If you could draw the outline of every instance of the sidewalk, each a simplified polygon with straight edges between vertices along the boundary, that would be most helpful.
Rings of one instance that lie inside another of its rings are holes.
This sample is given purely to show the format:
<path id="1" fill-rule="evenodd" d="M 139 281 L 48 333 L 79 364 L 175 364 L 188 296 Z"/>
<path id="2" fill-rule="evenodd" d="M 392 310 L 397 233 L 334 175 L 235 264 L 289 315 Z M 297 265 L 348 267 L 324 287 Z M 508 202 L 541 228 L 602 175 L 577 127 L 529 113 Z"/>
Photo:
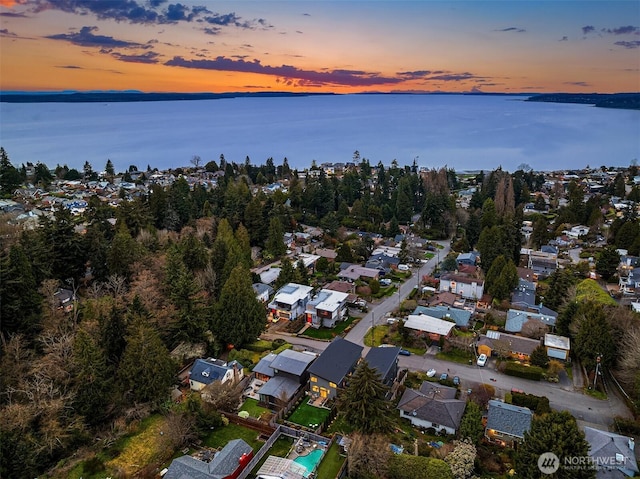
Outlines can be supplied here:
<path id="1" fill-rule="evenodd" d="M 585 387 L 585 379 L 583 374 L 583 370 L 581 365 L 577 359 L 573 359 L 572 364 L 572 368 L 573 386 L 574 390 L 578 390 L 582 391 Z"/>

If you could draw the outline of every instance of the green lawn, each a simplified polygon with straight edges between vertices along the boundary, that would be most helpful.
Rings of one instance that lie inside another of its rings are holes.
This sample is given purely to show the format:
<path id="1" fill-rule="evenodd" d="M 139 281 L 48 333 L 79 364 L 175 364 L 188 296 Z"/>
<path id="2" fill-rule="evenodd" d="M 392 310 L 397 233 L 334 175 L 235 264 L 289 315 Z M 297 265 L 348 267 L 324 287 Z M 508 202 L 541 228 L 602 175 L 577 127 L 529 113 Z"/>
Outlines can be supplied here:
<path id="1" fill-rule="evenodd" d="M 266 412 L 270 412 L 269 409 L 259 406 L 257 399 L 247 398 L 243 404 L 240 410 L 249 412 L 250 416 L 254 418 L 260 418 L 261 415 Z"/>
<path id="2" fill-rule="evenodd" d="M 346 328 L 353 323 L 356 318 L 350 316 L 345 320 L 337 323 L 335 327 L 331 329 L 322 327 L 317 329 L 311 327 L 306 330 L 303 335 L 316 339 L 327 339 L 329 340 L 343 333 Z"/>
<path id="3" fill-rule="evenodd" d="M 336 477 L 346 458 L 340 455 L 340 448 L 335 441 L 323 457 L 318 467 L 317 473 L 317 477 L 322 478 L 334 478 Z"/>
<path id="4" fill-rule="evenodd" d="M 372 328 L 369 328 L 363 339 L 365 345 L 370 347 L 375 346 L 379 346 L 382 342 L 383 338 L 388 334 L 389 326 L 385 325 L 374 326 L 372 333 Z"/>
<path id="5" fill-rule="evenodd" d="M 448 352 L 440 352 L 436 353 L 436 358 L 450 361 L 462 364 L 468 364 L 471 359 L 473 362 L 474 356 L 471 352 L 465 351 L 458 349 L 454 349 Z"/>
<path id="6" fill-rule="evenodd" d="M 248 477 L 255 477 L 257 473 L 269 456 L 286 457 L 290 450 L 293 443 L 293 438 L 281 434 L 278 438 L 267 452 L 254 468 Z"/>
<path id="7" fill-rule="evenodd" d="M 287 419 L 289 421 L 307 427 L 313 424 L 322 424 L 330 414 L 330 410 L 322 408 L 318 408 L 310 405 L 303 401 Z"/>
<path id="8" fill-rule="evenodd" d="M 217 428 L 208 435 L 203 442 L 203 446 L 214 448 L 222 448 L 230 441 L 236 439 L 242 439 L 250 445 L 256 453 L 265 442 L 258 440 L 259 433 L 256 431 L 242 426 L 230 423 L 226 426 Z"/>

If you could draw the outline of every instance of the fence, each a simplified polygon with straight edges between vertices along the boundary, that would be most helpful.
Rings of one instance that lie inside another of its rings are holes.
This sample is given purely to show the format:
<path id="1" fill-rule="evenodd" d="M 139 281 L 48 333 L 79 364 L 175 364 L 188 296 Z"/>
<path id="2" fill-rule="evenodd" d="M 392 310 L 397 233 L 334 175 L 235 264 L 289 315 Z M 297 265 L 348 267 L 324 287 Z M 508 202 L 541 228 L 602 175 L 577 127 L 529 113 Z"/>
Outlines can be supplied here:
<path id="1" fill-rule="evenodd" d="M 273 433 L 265 443 L 253 457 L 248 464 L 239 475 L 237 479 L 246 479 L 253 470 L 262 459 L 276 441 L 280 435 L 280 426 L 277 427 Z"/>
<path id="2" fill-rule="evenodd" d="M 230 422 L 236 424 L 255 430 L 264 435 L 270 436 L 278 429 L 257 419 L 249 418 L 243 418 L 233 413 L 225 412 L 224 411 L 224 415 L 228 418 Z"/>

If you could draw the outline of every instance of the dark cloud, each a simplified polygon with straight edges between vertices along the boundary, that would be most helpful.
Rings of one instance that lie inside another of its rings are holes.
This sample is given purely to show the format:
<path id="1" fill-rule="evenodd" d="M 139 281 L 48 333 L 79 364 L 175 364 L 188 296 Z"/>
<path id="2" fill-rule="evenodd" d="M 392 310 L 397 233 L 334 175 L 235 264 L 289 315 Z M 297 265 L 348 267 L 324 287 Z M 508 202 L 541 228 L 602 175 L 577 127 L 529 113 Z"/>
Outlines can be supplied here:
<path id="1" fill-rule="evenodd" d="M 568 41 L 568 37 L 567 36 L 563 36 L 560 40 L 557 41 Z"/>
<path id="2" fill-rule="evenodd" d="M 480 77 L 477 77 L 471 73 L 467 72 L 459 73 L 455 74 L 451 73 L 446 73 L 439 75 L 433 76 L 426 78 L 429 80 L 452 81 L 456 82 L 457 81 L 461 81 L 473 79 L 477 79 Z"/>
<path id="3" fill-rule="evenodd" d="M 506 27 L 508 28 L 499 29 L 495 31 L 506 32 L 514 32 L 521 33 L 526 32 L 526 30 L 518 27 Z"/>
<path id="4" fill-rule="evenodd" d="M 209 35 L 216 35 L 220 33 L 221 29 L 222 28 L 216 27 L 206 27 L 203 29 L 204 33 L 205 33 Z"/>
<path id="5" fill-rule="evenodd" d="M 619 41 L 614 43 L 615 45 L 625 47 L 623 48 L 632 49 L 639 48 L 640 46 L 640 40 L 637 40 L 633 41 Z"/>
<path id="6" fill-rule="evenodd" d="M 114 39 L 113 37 L 101 35 L 95 35 L 91 33 L 99 29 L 95 26 L 83 26 L 79 32 L 66 34 L 57 34 L 44 37 L 46 38 L 56 40 L 60 40 L 67 41 L 73 44 L 81 46 L 100 47 L 113 48 L 117 47 L 122 48 L 130 48 L 143 47 L 145 46 L 137 43 Z"/>
<path id="7" fill-rule="evenodd" d="M 406 79 L 416 79 L 423 78 L 433 73 L 435 73 L 434 72 L 427 70 L 418 70 L 420 71 L 415 71 L 397 72 L 397 76 L 398 75 Z"/>
<path id="8" fill-rule="evenodd" d="M 197 16 L 203 14 L 208 14 L 213 13 L 205 6 L 193 6 L 192 9 L 193 14 Z"/>
<path id="9" fill-rule="evenodd" d="M 27 15 L 23 13 L 9 12 L 0 12 L 0 16 L 2 17 L 19 18 L 27 18 Z"/>
<path id="10" fill-rule="evenodd" d="M 304 13 L 301 15 L 305 16 L 309 16 L 310 18 L 311 14 L 307 13 Z"/>
<path id="11" fill-rule="evenodd" d="M 74 65 L 60 65 L 62 66 L 57 66 L 57 68 L 68 69 L 83 69 L 82 67 Z"/>
<path id="12" fill-rule="evenodd" d="M 572 82 L 563 82 L 563 84 L 576 86 L 580 86 L 587 87 L 591 86 L 591 84 L 587 82 L 583 81 L 576 81 Z"/>
<path id="13" fill-rule="evenodd" d="M 156 8 L 163 4 L 167 2 L 167 0 L 148 0 L 151 7 Z"/>
<path id="14" fill-rule="evenodd" d="M 158 58 L 159 56 L 156 52 L 149 51 L 142 54 L 134 55 L 123 54 L 116 52 L 110 53 L 113 57 L 121 61 L 127 62 L 134 63 L 155 64 L 159 62 Z"/>
<path id="15" fill-rule="evenodd" d="M 640 34 L 640 28 L 638 27 L 633 26 L 629 25 L 630 26 L 622 26 L 617 28 L 611 29 L 605 29 L 606 33 L 608 33 L 616 35 L 635 34 Z"/>
<path id="16" fill-rule="evenodd" d="M 7 37 L 16 37 L 18 36 L 14 33 L 5 28 L 6 29 L 0 29 L 0 36 Z"/>
<path id="17" fill-rule="evenodd" d="M 195 14 L 191 11 L 189 7 L 178 3 L 179 4 L 172 4 L 167 7 L 166 18 L 171 22 L 185 21 L 190 22 L 195 18 Z"/>
<path id="18" fill-rule="evenodd" d="M 399 83 L 404 80 L 400 78 L 382 76 L 377 73 L 341 69 L 330 71 L 320 71 L 302 70 L 290 65 L 272 66 L 262 65 L 259 60 L 247 61 L 240 59 L 236 60 L 220 56 L 212 60 L 188 60 L 177 56 L 165 63 L 165 65 L 187 68 L 222 71 L 229 71 L 270 75 L 279 77 L 283 83 L 294 82 L 289 84 L 311 83 L 319 85 L 339 85 L 364 86 Z"/>
<path id="19" fill-rule="evenodd" d="M 215 14 L 204 17 L 204 21 L 210 24 L 222 26 L 228 26 L 232 25 L 239 26 L 241 18 L 234 13 L 236 12 L 232 12 L 227 14 L 221 14 L 215 13 Z"/>
<path id="20" fill-rule="evenodd" d="M 582 33 L 585 35 L 591 33 L 595 31 L 595 27 L 591 25 L 587 25 L 589 26 L 583 26 L 582 29 Z"/>

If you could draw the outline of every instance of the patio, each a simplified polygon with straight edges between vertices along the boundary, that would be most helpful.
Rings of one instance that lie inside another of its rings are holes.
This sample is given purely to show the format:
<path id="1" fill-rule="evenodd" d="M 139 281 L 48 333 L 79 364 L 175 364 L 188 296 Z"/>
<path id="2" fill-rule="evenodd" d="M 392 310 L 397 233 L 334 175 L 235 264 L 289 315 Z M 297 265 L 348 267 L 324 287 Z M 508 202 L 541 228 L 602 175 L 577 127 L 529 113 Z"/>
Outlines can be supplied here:
<path id="1" fill-rule="evenodd" d="M 255 378 L 253 378 L 250 382 L 247 388 L 243 391 L 243 398 L 251 398 L 257 400 L 259 400 L 258 390 L 262 387 L 266 382 Z"/>

